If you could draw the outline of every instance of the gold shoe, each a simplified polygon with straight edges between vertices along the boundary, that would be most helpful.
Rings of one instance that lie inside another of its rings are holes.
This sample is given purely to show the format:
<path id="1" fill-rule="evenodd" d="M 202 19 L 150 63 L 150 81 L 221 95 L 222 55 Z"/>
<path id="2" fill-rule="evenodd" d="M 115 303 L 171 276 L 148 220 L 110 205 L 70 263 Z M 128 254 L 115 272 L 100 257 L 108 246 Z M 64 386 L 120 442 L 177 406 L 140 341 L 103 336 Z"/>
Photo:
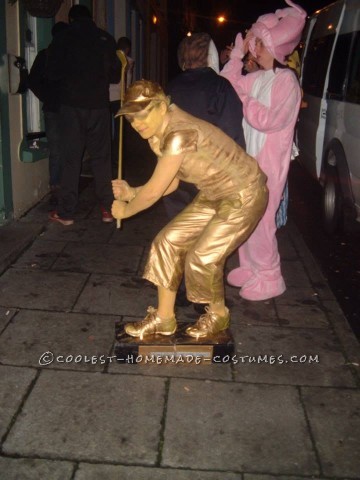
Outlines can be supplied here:
<path id="1" fill-rule="evenodd" d="M 158 334 L 169 336 L 174 334 L 176 330 L 177 326 L 176 320 L 175 316 L 168 319 L 162 319 L 157 316 L 157 310 L 150 306 L 147 310 L 148 313 L 144 320 L 139 322 L 131 323 L 126 324 L 124 329 L 127 334 L 133 337 L 140 337 L 141 341 L 145 335 L 149 335 Z"/>
<path id="2" fill-rule="evenodd" d="M 225 329 L 229 328 L 230 319 L 230 315 L 229 311 L 225 306 L 226 314 L 223 316 L 221 316 L 212 311 L 209 307 L 205 307 L 205 314 L 201 315 L 197 322 L 194 325 L 187 328 L 186 332 L 189 336 L 197 338 L 201 338 L 214 335 Z"/>

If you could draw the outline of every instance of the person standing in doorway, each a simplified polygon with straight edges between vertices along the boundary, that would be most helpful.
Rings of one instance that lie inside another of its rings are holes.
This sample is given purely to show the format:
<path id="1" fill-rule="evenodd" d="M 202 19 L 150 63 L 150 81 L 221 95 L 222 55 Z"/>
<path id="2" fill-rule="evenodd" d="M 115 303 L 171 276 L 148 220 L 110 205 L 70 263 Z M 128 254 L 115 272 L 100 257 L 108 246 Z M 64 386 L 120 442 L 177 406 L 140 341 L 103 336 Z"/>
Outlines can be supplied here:
<path id="1" fill-rule="evenodd" d="M 59 83 L 60 120 L 61 148 L 63 166 L 57 211 L 50 212 L 49 219 L 65 226 L 73 224 L 78 198 L 78 185 L 84 150 L 88 150 L 95 183 L 95 190 L 101 209 L 102 221 L 108 223 L 114 220 L 110 212 L 113 198 L 111 188 L 111 146 L 109 104 L 109 84 L 120 81 L 121 65 L 116 53 L 116 44 L 114 38 L 103 30 L 99 29 L 93 21 L 89 9 L 83 5 L 74 5 L 69 11 L 69 27 L 66 32 L 54 40 L 48 59 L 48 66 L 46 71 L 49 81 Z"/>
<path id="2" fill-rule="evenodd" d="M 57 196 L 60 186 L 60 182 L 62 169 L 61 154 L 61 138 L 59 130 L 59 107 L 60 109 L 59 99 L 58 84 L 48 82 L 46 78 L 46 71 L 49 52 L 51 48 L 51 43 L 48 48 L 41 50 L 36 57 L 30 71 L 28 79 L 30 89 L 39 99 L 43 104 L 42 108 L 49 151 L 49 182 L 51 194 L 50 201 L 50 205 L 53 207 L 57 205 Z M 57 22 L 52 29 L 52 37 L 54 38 L 62 33 L 68 28 L 68 24 L 64 22 Z"/>

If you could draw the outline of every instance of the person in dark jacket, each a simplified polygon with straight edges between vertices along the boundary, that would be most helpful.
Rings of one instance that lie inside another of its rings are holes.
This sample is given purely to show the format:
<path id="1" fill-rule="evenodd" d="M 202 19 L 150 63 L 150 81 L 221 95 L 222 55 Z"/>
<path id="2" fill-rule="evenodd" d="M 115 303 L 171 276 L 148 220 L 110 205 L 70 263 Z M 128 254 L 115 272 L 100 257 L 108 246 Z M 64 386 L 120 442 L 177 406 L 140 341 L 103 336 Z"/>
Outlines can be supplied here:
<path id="1" fill-rule="evenodd" d="M 209 34 L 205 33 L 197 33 L 183 39 L 178 48 L 178 64 L 183 71 L 168 84 L 167 92 L 171 98 L 171 102 L 192 115 L 208 122 L 218 127 L 245 150 L 245 143 L 243 131 L 241 126 L 243 117 L 242 104 L 229 81 L 220 76 L 216 72 L 216 62 L 214 62 L 214 55 L 215 47 Z M 164 204 L 169 218 L 172 218 L 190 203 L 198 192 L 195 186 L 181 182 L 177 191 L 163 198 Z M 210 59 L 209 51 L 213 52 Z"/>
<path id="2" fill-rule="evenodd" d="M 73 219 L 78 199 L 78 184 L 85 147 L 89 154 L 95 182 L 95 192 L 100 203 L 103 222 L 112 222 L 113 218 L 110 211 L 113 198 L 111 188 L 111 150 L 109 100 L 109 84 L 120 81 L 121 65 L 116 53 L 116 44 L 114 38 L 106 32 L 98 28 L 92 19 L 89 9 L 83 5 L 74 5 L 69 11 L 70 27 L 53 41 L 49 54 L 46 74 L 49 82 L 57 82 L 59 86 L 60 118 L 60 132 L 62 139 L 61 155 L 64 163 L 57 211 L 51 212 L 49 218 L 66 226 L 74 223 Z"/>
<path id="3" fill-rule="evenodd" d="M 42 108 L 44 117 L 45 129 L 48 143 L 49 153 L 49 181 L 51 193 L 50 204 L 57 205 L 57 195 L 60 185 L 61 172 L 62 168 L 61 159 L 61 138 L 59 132 L 59 94 L 57 84 L 51 83 L 47 81 L 46 76 L 47 61 L 51 44 L 48 48 L 41 50 L 37 55 L 32 65 L 28 79 L 29 87 L 43 104 Z M 52 29 L 52 37 L 54 38 L 68 28 L 68 24 L 64 22 L 57 22 Z"/>

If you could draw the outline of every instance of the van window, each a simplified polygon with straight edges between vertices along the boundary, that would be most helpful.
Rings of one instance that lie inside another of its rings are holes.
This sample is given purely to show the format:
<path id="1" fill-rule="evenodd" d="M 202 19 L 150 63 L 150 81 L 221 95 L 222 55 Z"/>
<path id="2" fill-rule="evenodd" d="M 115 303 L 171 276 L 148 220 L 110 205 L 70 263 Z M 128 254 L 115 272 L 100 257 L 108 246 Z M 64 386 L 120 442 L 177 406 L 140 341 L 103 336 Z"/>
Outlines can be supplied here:
<path id="1" fill-rule="evenodd" d="M 352 37 L 351 32 L 346 34 L 343 34 L 338 37 L 332 61 L 329 78 L 328 89 L 328 98 L 340 100 L 344 99 L 346 76 L 347 68 L 349 60 Z"/>
<path id="2" fill-rule="evenodd" d="M 309 44 L 304 64 L 303 81 L 303 88 L 305 93 L 322 98 L 324 85 L 328 66 L 328 63 L 332 48 L 335 36 L 335 33 L 318 38 L 312 38 Z"/>
<path id="3" fill-rule="evenodd" d="M 352 59 L 350 66 L 348 85 L 346 95 L 346 101 L 352 103 L 360 104 L 360 32 L 358 31 L 355 35 L 352 52 L 353 52 Z"/>

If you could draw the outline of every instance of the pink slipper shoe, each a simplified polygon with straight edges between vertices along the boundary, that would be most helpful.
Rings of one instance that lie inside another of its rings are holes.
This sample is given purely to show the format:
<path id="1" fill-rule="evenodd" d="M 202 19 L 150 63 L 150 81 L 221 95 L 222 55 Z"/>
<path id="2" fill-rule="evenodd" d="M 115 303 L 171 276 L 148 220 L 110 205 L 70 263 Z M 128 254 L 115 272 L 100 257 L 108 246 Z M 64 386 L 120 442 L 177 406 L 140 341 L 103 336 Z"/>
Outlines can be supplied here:
<path id="1" fill-rule="evenodd" d="M 253 272 L 249 269 L 246 269 L 242 267 L 239 267 L 234 269 L 229 273 L 227 277 L 227 281 L 229 285 L 237 287 L 241 287 L 247 282 L 254 276 Z"/>
<path id="2" fill-rule="evenodd" d="M 284 293 L 286 289 L 285 283 L 282 277 L 281 277 L 276 280 L 266 280 L 258 278 L 254 281 L 247 282 L 241 289 L 239 295 L 243 298 L 247 300 L 254 301 L 261 301 L 270 299 L 278 296 Z"/>

